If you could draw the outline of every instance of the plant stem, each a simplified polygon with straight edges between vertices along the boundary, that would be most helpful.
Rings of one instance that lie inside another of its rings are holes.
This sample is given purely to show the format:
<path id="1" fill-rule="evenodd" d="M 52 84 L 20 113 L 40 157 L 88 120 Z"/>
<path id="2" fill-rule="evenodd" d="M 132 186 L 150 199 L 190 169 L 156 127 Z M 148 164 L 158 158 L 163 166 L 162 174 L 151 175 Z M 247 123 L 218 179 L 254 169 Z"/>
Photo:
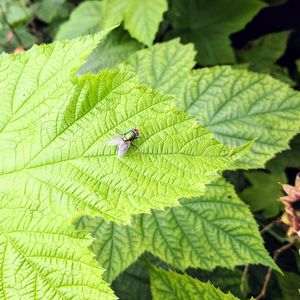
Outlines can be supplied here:
<path id="1" fill-rule="evenodd" d="M 0 3 L 0 8 L 2 16 L 4 22 L 9 28 L 16 38 L 20 46 L 21 45 L 24 49 L 24 45 L 20 37 L 14 28 L 9 22 L 5 13 L 5 11 L 1 4 Z"/>
<path id="2" fill-rule="evenodd" d="M 271 279 L 271 277 L 273 270 L 272 268 L 269 268 L 266 274 L 264 281 L 263 286 L 260 293 L 259 294 L 255 299 L 258 300 L 262 299 L 265 297 L 267 289 Z M 278 256 L 293 246 L 296 242 L 296 240 L 294 240 L 278 249 L 274 252 L 273 259 L 275 263 L 278 257 Z"/>

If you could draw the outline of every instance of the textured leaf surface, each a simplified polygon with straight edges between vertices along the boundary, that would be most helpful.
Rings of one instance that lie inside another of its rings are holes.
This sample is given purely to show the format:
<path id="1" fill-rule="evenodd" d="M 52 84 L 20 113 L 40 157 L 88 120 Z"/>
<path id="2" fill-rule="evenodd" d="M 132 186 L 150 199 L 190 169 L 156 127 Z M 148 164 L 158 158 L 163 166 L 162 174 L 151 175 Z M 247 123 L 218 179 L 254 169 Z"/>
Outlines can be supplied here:
<path id="1" fill-rule="evenodd" d="M 79 58 L 91 48 L 85 41 L 66 41 L 47 46 L 37 47 L 21 55 L 13 56 L 2 56 L 0 63 L 0 81 L 2 108 L 0 120 L 1 130 L 0 134 L 2 159 L 0 166 L 0 191 L 6 191 L 15 195 L 29 194 L 34 197 L 41 197 L 40 190 L 44 188 L 52 192 L 53 199 L 59 199 L 63 195 L 71 202 L 75 201 L 78 209 L 87 212 L 97 213 L 106 219 L 121 222 L 129 221 L 130 215 L 148 211 L 152 208 L 159 208 L 178 205 L 177 198 L 201 194 L 204 190 L 205 185 L 218 176 L 218 172 L 232 166 L 237 152 L 229 150 L 213 138 L 209 131 L 198 126 L 194 119 L 174 107 L 173 99 L 138 83 L 132 74 L 127 73 L 106 71 L 97 75 L 89 74 L 79 79 L 70 80 L 71 69 L 79 65 Z M 115 148 L 107 145 L 108 141 L 119 132 L 125 132 L 132 128 L 140 128 L 141 139 L 134 142 L 138 149 L 131 147 L 123 159 L 118 159 Z"/>
<path id="2" fill-rule="evenodd" d="M 109 34 L 99 46 L 94 50 L 85 63 L 81 68 L 78 73 L 83 74 L 91 71 L 92 72 L 96 73 L 106 68 L 111 68 L 115 66 L 120 63 L 132 54 L 138 50 L 142 48 L 142 44 L 138 43 L 135 39 L 130 38 L 129 34 L 120 28 L 117 28 Z"/>
<path id="3" fill-rule="evenodd" d="M 173 95 L 179 98 L 183 96 L 184 88 L 190 74 L 191 70 L 195 64 L 194 58 L 195 56 L 195 51 L 191 44 L 185 45 L 181 44 L 178 39 L 176 39 L 171 41 L 155 45 L 149 49 L 146 49 L 139 51 L 133 55 L 118 67 L 122 70 L 124 70 L 137 73 L 141 82 L 146 84 L 165 93 Z"/>
<path id="4" fill-rule="evenodd" d="M 245 70 L 234 70 L 229 67 L 216 67 L 200 69 L 192 72 L 188 70 L 194 66 L 193 50 L 190 45 L 183 45 L 176 40 L 158 44 L 149 49 L 142 50 L 134 54 L 121 65 L 121 69 L 137 73 L 140 81 L 164 92 L 176 96 L 177 101 L 187 112 L 196 116 L 198 121 L 202 126 L 207 127 L 224 143 L 228 145 L 239 145 L 256 138 L 253 148 L 240 160 L 240 165 L 246 168 L 255 168 L 264 166 L 265 162 L 281 151 L 288 148 L 288 141 L 299 131 L 300 119 L 300 94 L 281 82 L 277 81 L 266 75 L 249 72 Z"/>
<path id="5" fill-rule="evenodd" d="M 162 269 L 157 269 L 151 266 L 150 271 L 151 285 L 151 289 L 152 295 L 154 300 L 159 300 L 163 299 L 168 300 L 190 300 L 194 299 L 211 300 L 239 300 L 229 293 L 225 294 L 215 287 L 209 283 L 204 283 L 197 280 L 187 275 L 183 275 L 170 271 L 166 271 Z"/>
<path id="6" fill-rule="evenodd" d="M 174 0 L 171 8 L 171 12 L 170 16 L 171 22 L 175 29 L 173 34 L 177 36 L 180 35 L 183 42 L 194 42 L 197 52 L 197 62 L 203 65 L 209 65 L 223 63 L 230 63 L 235 61 L 234 55 L 230 40 L 229 35 L 243 28 L 251 19 L 264 5 L 261 1 L 251 0 L 246 1 L 240 0 L 225 0 L 221 1 L 201 0 L 192 0 L 188 1 L 182 0 Z"/>
<path id="7" fill-rule="evenodd" d="M 263 167 L 265 162 L 279 152 L 287 148 L 289 140 L 298 132 L 300 124 L 300 96 L 298 92 L 294 91 L 284 84 L 271 78 L 270 76 L 248 72 L 244 70 L 234 70 L 229 67 L 215 67 L 202 69 L 194 72 L 192 77 L 186 87 L 185 97 L 183 105 L 187 112 L 197 116 L 198 121 L 202 126 L 207 127 L 212 131 L 217 138 L 227 145 L 232 146 L 242 144 L 249 140 L 256 139 L 254 144 L 250 151 L 244 156 L 240 162 L 241 166 L 255 168 Z"/>
<path id="8" fill-rule="evenodd" d="M 124 21 L 124 26 L 129 32 L 131 36 L 135 38 L 139 41 L 149 46 L 151 45 L 155 37 L 155 35 L 158 30 L 159 23 L 161 22 L 163 17 L 163 13 L 167 10 L 167 0 L 105 0 L 105 12 L 104 16 L 105 22 L 109 23 L 113 20 Z"/>
<path id="9" fill-rule="evenodd" d="M 242 265 L 250 263 L 259 263 L 275 267 L 273 262 L 265 250 L 255 222 L 250 212 L 245 204 L 239 200 L 231 185 L 220 179 L 216 182 L 208 186 L 206 194 L 200 197 L 182 200 L 180 208 L 167 209 L 166 211 L 152 211 L 151 215 L 146 214 L 134 217 L 131 227 L 105 223 L 102 219 L 98 218 L 85 217 L 81 220 L 79 228 L 84 228 L 96 237 L 92 248 L 99 262 L 108 271 L 104 275 L 108 282 L 112 280 L 144 251 L 146 250 L 161 258 L 168 263 L 182 270 L 191 267 L 199 267 L 203 269 L 211 270 L 217 266 L 232 268 L 237 265 Z"/>
<path id="10" fill-rule="evenodd" d="M 78 68 L 81 62 L 92 50 L 99 41 L 102 35 L 44 46 L 36 47 L 25 53 L 17 55 L 0 55 L 0 85 L 3 92 L 1 96 L 2 109 L 0 118 L 1 130 L 0 137 L 1 141 L 0 186 L 0 254 L 1 258 L 0 299 L 100 299 L 115 299 L 111 291 L 101 278 L 102 269 L 92 258 L 87 248 L 91 241 L 84 236 L 71 229 L 69 220 L 75 211 L 74 203 L 69 201 L 70 194 L 61 192 L 58 184 L 56 187 L 31 173 L 27 173 L 30 162 L 46 149 L 52 139 L 58 132 L 58 120 L 53 116 L 58 103 L 66 100 L 64 96 L 72 86 L 70 78 L 74 68 Z M 52 155 L 62 153 L 53 151 L 50 156 L 44 157 L 51 160 Z M 47 175 L 44 168 L 43 174 Z"/>
<path id="11" fill-rule="evenodd" d="M 0 294 L 0 299 L 51 299 L 55 300 L 66 299 L 84 299 L 88 300 L 105 299 L 116 299 L 108 285 L 101 278 L 102 270 L 88 249 L 91 240 L 73 229 L 66 220 L 71 218 L 74 208 L 66 206 L 64 197 L 60 198 L 61 202 L 47 201 L 52 196 L 48 190 L 40 189 L 41 194 L 45 197 L 42 200 L 24 197 L 17 200 L 8 195 L 1 194 L 0 203 L 0 257 L 1 261 Z"/>

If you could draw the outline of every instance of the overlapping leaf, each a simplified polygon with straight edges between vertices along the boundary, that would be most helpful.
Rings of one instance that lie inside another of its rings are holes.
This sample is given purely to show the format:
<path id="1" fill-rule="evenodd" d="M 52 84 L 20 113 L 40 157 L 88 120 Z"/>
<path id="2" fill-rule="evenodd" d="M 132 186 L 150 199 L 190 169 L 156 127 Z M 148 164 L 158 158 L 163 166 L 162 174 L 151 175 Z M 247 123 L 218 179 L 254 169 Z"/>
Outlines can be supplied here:
<path id="1" fill-rule="evenodd" d="M 209 283 L 204 283 L 197 280 L 187 275 L 183 275 L 174 272 L 156 268 L 152 267 L 148 270 L 150 271 L 151 285 L 151 289 L 152 295 L 154 300 L 158 300 L 162 299 L 169 300 L 184 300 L 188 299 L 217 300 L 239 300 L 230 293 L 225 294 L 215 287 Z"/>
<path id="2" fill-rule="evenodd" d="M 142 48 L 142 44 L 131 38 L 128 33 L 121 28 L 117 28 L 111 32 L 99 46 L 94 50 L 85 63 L 78 72 L 79 74 L 83 74 L 91 71 L 92 72 L 96 73 L 106 68 L 111 68 L 120 63 L 128 57 L 133 53 Z"/>
<path id="3" fill-rule="evenodd" d="M 300 121 L 300 94 L 279 81 L 273 79 L 268 75 L 252 73 L 245 70 L 233 70 L 230 66 L 206 68 L 194 71 L 188 74 L 188 67 L 193 66 L 192 48 L 188 45 L 184 46 L 175 41 L 159 44 L 150 49 L 142 50 L 129 58 L 120 68 L 136 72 L 141 82 L 145 83 L 155 88 L 176 96 L 178 102 L 187 112 L 196 116 L 198 121 L 201 125 L 210 129 L 219 140 L 228 145 L 235 146 L 256 139 L 254 145 L 241 161 L 240 165 L 246 168 L 256 168 L 264 166 L 265 162 L 271 158 L 277 153 L 288 148 L 288 141 L 299 131 Z M 166 64 L 156 63 L 167 60 Z"/>
<path id="4" fill-rule="evenodd" d="M 209 185 L 206 194 L 200 197 L 189 199 L 184 199 L 180 208 L 167 209 L 166 211 L 152 211 L 151 215 L 145 214 L 133 218 L 132 226 L 121 226 L 110 223 L 106 223 L 100 218 L 85 217 L 79 221 L 79 229 L 84 228 L 97 238 L 91 247 L 101 265 L 107 270 L 105 277 L 108 281 L 112 281 L 115 277 L 137 258 L 142 252 L 146 250 L 161 258 L 168 263 L 182 270 L 191 267 L 199 267 L 203 269 L 211 270 L 217 266 L 232 268 L 237 265 L 252 263 L 275 266 L 265 250 L 255 222 L 250 212 L 245 204 L 239 200 L 232 187 L 224 181 L 219 179 L 216 183 Z"/>

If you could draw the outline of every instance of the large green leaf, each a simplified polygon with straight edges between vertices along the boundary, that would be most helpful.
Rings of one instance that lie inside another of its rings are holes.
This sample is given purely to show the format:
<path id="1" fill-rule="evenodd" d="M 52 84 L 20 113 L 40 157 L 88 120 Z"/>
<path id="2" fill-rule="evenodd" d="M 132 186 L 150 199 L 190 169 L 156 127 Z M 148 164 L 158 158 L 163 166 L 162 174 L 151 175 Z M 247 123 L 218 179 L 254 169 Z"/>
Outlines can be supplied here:
<path id="1" fill-rule="evenodd" d="M 268 75 L 252 73 L 245 70 L 233 70 L 230 66 L 206 68 L 194 71 L 188 71 L 194 64 L 192 47 L 188 45 L 183 46 L 176 40 L 165 43 L 158 44 L 149 49 L 142 50 L 133 55 L 123 63 L 119 68 L 137 73 L 140 81 L 164 92 L 176 96 L 178 102 L 187 112 L 196 116 L 198 121 L 201 125 L 210 129 L 219 140 L 230 146 L 239 145 L 256 138 L 254 145 L 241 161 L 239 165 L 249 168 L 263 167 L 266 161 L 270 159 L 277 153 L 288 148 L 288 141 L 299 131 L 300 121 L 300 94 L 279 81 L 273 79 Z"/>
<path id="2" fill-rule="evenodd" d="M 188 1 L 182 0 L 174 0 L 171 9 L 170 18 L 175 30 L 173 34 L 181 36 L 183 42 L 194 42 L 197 52 L 197 62 L 203 65 L 208 65 L 224 63 L 230 63 L 235 61 L 234 54 L 229 37 L 229 35 L 243 28 L 251 19 L 265 4 L 257 0 L 250 0 L 246 1 L 240 0 L 226 0 L 220 1 L 212 0 L 192 0 Z"/>
<path id="3" fill-rule="evenodd" d="M 213 184 L 209 185 L 205 195 L 195 198 L 182 200 L 180 208 L 167 209 L 166 211 L 152 211 L 152 215 L 146 214 L 134 217 L 131 226 L 122 226 L 111 223 L 106 223 L 100 218 L 85 217 L 79 221 L 79 229 L 84 228 L 96 238 L 92 248 L 99 262 L 108 271 L 104 275 L 107 280 L 111 281 L 138 257 L 142 252 L 146 250 L 161 258 L 168 263 L 182 270 L 191 267 L 199 267 L 203 269 L 211 270 L 217 266 L 232 268 L 237 265 L 244 265 L 250 263 L 268 265 L 274 267 L 274 264 L 265 250 L 255 222 L 247 206 L 239 200 L 231 185 L 220 179 Z"/>
<path id="4" fill-rule="evenodd" d="M 135 38 L 139 41 L 149 46 L 151 45 L 155 37 L 155 35 L 158 30 L 159 23 L 161 22 L 163 17 L 163 13 L 167 10 L 167 0 L 104 0 L 105 9 L 104 18 L 104 23 L 111 25 L 111 21 L 117 21 L 119 22 L 124 20 L 124 26 L 129 32 L 131 36 Z"/>
<path id="5" fill-rule="evenodd" d="M 152 295 L 154 300 L 161 300 L 159 299 L 172 300 L 200 299 L 203 300 L 239 300 L 230 293 L 225 294 L 215 287 L 209 283 L 204 283 L 197 280 L 187 275 L 184 275 L 173 272 L 155 268 L 150 266 L 151 289 Z"/>
<path id="6" fill-rule="evenodd" d="M 78 51 L 75 45 L 89 49 L 84 40 L 75 42 L 62 42 L 47 46 L 36 47 L 32 50 L 17 56 L 2 56 L 0 63 L 0 81 L 2 108 L 0 120 L 1 130 L 0 138 L 1 142 L 0 150 L 3 158 L 0 171 L 0 189 L 22 195 L 26 193 L 40 197 L 40 188 L 53 191 L 52 196 L 57 200 L 64 194 L 70 202 L 75 201 L 79 210 L 96 213 L 108 220 L 127 221 L 131 215 L 148 211 L 152 208 L 178 205 L 177 198 L 198 195 L 204 192 L 205 185 L 217 177 L 219 171 L 232 167 L 236 151 L 229 150 L 213 138 L 209 131 L 200 127 L 193 118 L 175 108 L 172 97 L 164 95 L 138 83 L 132 74 L 107 70 L 97 75 L 88 74 L 79 79 L 70 79 L 73 68 L 79 64 L 78 58 L 89 50 Z M 107 145 L 109 140 L 117 135 L 116 131 L 125 132 L 132 128 L 139 128 L 141 132 L 141 139 L 135 142 L 138 149 L 132 147 L 123 159 L 117 159 L 115 148 Z"/>
<path id="7" fill-rule="evenodd" d="M 88 248 L 91 242 L 85 235 L 74 230 L 66 220 L 70 219 L 75 208 L 67 205 L 63 196 L 59 201 L 51 201 L 51 192 L 41 188 L 40 193 L 44 196 L 43 200 L 32 197 L 21 197 L 17 199 L 12 196 L 1 193 L 0 204 L 0 258 L 1 262 L 0 299 L 51 299 L 55 300 L 66 299 L 84 299 L 88 300 L 105 299 L 116 299 L 109 287 L 101 278 L 103 270 L 94 259 Z"/>

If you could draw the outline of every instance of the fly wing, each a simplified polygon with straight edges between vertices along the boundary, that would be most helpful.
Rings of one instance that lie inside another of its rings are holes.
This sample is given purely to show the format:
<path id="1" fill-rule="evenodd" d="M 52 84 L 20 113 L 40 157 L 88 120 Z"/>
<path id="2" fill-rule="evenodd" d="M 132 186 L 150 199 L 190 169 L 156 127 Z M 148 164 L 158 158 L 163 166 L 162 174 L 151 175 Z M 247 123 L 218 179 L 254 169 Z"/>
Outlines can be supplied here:
<path id="1" fill-rule="evenodd" d="M 119 146 L 124 143 L 123 138 L 123 136 L 121 135 L 118 136 L 113 138 L 108 142 L 108 146 L 109 145 Z"/>
<path id="2" fill-rule="evenodd" d="M 123 157 L 126 153 L 131 144 L 131 142 L 130 141 L 124 142 L 123 140 L 123 143 L 118 146 L 118 158 L 119 158 Z"/>

